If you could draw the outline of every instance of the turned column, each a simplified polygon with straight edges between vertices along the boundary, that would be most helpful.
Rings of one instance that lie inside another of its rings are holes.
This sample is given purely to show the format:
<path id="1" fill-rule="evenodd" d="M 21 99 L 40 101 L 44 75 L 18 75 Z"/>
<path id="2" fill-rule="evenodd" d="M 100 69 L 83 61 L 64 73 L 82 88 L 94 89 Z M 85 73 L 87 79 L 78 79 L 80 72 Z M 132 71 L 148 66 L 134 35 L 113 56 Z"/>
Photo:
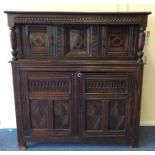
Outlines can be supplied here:
<path id="1" fill-rule="evenodd" d="M 16 27 L 14 26 L 12 27 L 10 27 L 11 32 L 10 33 L 10 38 L 11 44 L 12 52 L 11 52 L 13 57 L 12 60 L 17 60 L 17 54 L 18 56 L 17 47 L 17 40 Z"/>
<path id="2" fill-rule="evenodd" d="M 145 33 L 144 32 L 145 28 L 141 26 L 139 31 L 139 35 L 138 48 L 137 58 L 137 62 L 139 63 L 143 62 L 142 58 L 143 56 L 143 52 L 145 41 Z"/>

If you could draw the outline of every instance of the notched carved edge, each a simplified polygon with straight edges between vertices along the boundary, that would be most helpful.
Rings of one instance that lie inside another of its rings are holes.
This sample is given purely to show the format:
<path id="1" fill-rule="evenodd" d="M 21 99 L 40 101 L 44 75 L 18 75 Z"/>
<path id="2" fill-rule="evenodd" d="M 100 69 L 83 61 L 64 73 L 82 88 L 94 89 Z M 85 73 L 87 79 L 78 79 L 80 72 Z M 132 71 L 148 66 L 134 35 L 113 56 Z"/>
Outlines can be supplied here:
<path id="1" fill-rule="evenodd" d="M 48 17 L 40 16 L 35 16 L 29 17 L 30 16 L 24 17 L 16 16 L 14 19 L 16 24 L 17 23 L 61 23 L 68 24 L 66 23 L 77 24 L 81 23 L 87 24 L 85 23 L 92 24 L 100 24 L 117 23 L 121 23 L 119 24 L 128 23 L 138 23 L 142 20 L 141 19 L 140 17 L 129 17 L 123 16 L 125 17 L 120 16 L 122 17 L 101 16 L 95 16 L 89 17 L 85 16 L 81 17 L 77 16 L 55 16 L 53 15 Z"/>
<path id="2" fill-rule="evenodd" d="M 56 24 L 139 24 L 144 26 L 145 27 L 147 23 L 147 15 L 114 15 L 108 15 L 104 14 L 98 15 L 71 15 L 73 14 L 67 15 L 61 15 L 51 14 L 47 15 L 31 14 L 21 15 L 23 14 L 13 14 L 15 15 L 10 15 L 8 16 L 10 20 L 9 21 L 9 25 L 12 26 L 16 25 L 17 24 Z"/>

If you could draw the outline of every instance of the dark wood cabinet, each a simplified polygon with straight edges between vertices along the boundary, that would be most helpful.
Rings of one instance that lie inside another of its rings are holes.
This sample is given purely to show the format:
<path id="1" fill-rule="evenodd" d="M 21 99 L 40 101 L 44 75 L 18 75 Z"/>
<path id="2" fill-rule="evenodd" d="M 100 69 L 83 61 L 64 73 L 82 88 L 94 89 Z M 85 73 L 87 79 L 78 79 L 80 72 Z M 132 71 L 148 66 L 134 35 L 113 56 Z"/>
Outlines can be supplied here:
<path id="1" fill-rule="evenodd" d="M 12 54 L 13 58 L 11 62 L 12 66 L 15 100 L 18 140 L 20 147 L 25 147 L 27 141 L 41 141 L 64 142 L 105 143 L 126 143 L 130 144 L 134 147 L 138 146 L 140 112 L 143 69 L 143 50 L 145 37 L 144 33 L 147 23 L 147 16 L 151 12 L 146 12 L 92 13 L 56 12 L 19 12 L 5 11 L 8 15 L 8 22 L 11 32 L 11 38 Z"/>

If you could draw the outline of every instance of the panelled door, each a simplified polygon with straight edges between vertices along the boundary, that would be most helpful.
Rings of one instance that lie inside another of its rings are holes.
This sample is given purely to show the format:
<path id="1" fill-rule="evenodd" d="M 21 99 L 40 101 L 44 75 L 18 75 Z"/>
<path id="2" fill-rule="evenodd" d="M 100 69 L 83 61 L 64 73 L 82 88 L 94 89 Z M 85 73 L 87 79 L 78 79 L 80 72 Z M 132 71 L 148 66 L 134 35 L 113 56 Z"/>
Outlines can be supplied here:
<path id="1" fill-rule="evenodd" d="M 26 135 L 37 135 L 41 134 L 46 135 L 74 135 L 75 130 L 74 126 L 75 120 L 74 114 L 75 106 L 76 105 L 73 99 L 73 92 L 75 93 L 73 78 L 73 74 L 72 73 L 64 72 L 23 72 L 22 75 L 22 83 L 26 83 L 27 88 L 22 89 L 26 91 L 23 95 L 23 104 L 25 111 L 24 109 L 25 114 L 22 116 L 26 117 L 24 119 L 26 127 L 27 125 Z"/>
<path id="2" fill-rule="evenodd" d="M 118 74 L 112 73 L 86 73 L 81 75 L 81 89 L 83 90 L 82 94 L 82 100 L 80 105 L 81 107 L 81 136 L 84 137 L 102 137 L 105 135 L 126 135 L 127 122 L 128 118 L 128 96 L 129 78 L 128 74 L 122 73 Z"/>
<path id="3" fill-rule="evenodd" d="M 129 107 L 131 107 L 129 104 L 129 87 L 130 77 L 128 73 L 87 73 L 65 72 L 40 72 L 22 72 L 22 83 L 28 87 L 21 89 L 25 90 L 22 97 L 24 109 L 24 123 L 27 127 L 25 135 L 36 135 L 40 134 L 49 135 L 65 135 L 69 136 L 78 135 L 82 137 L 102 137 L 106 135 L 125 135 L 128 127 L 129 117 Z"/>

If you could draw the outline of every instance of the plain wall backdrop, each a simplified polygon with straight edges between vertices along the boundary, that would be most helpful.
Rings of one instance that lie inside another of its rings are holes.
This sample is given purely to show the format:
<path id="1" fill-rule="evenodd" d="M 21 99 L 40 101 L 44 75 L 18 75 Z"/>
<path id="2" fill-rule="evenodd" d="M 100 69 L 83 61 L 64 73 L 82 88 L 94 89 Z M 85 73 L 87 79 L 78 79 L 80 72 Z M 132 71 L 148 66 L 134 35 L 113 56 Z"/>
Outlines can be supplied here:
<path id="1" fill-rule="evenodd" d="M 130 5 L 124 4 L 91 4 L 89 0 L 89 4 L 56 4 L 51 0 L 50 4 L 43 4 L 44 0 L 37 2 L 33 3 L 28 0 L 24 3 L 18 0 L 11 1 L 5 0 L 5 2 L 1 2 L 0 7 L 0 22 L 1 20 L 0 29 L 0 50 L 1 48 L 0 57 L 0 128 L 15 128 L 16 126 L 15 114 L 14 101 L 13 91 L 11 66 L 8 62 L 12 59 L 11 52 L 9 33 L 10 31 L 7 25 L 7 16 L 2 12 L 5 10 L 11 10 L 30 11 L 28 10 L 35 11 L 92 11 L 97 12 L 113 11 L 111 12 L 118 11 L 152 11 L 152 15 L 149 16 L 147 30 L 151 31 L 151 35 L 149 39 L 149 45 L 145 46 L 144 50 L 144 54 L 147 59 L 147 64 L 145 65 L 144 72 L 143 86 L 142 97 L 141 120 L 141 125 L 150 125 L 155 126 L 155 89 L 154 91 L 155 85 L 155 51 L 154 53 L 155 45 L 155 8 L 155 4 L 149 4 L 145 5 L 139 4 L 128 4 Z M 64 2 L 59 0 L 57 1 Z"/>

